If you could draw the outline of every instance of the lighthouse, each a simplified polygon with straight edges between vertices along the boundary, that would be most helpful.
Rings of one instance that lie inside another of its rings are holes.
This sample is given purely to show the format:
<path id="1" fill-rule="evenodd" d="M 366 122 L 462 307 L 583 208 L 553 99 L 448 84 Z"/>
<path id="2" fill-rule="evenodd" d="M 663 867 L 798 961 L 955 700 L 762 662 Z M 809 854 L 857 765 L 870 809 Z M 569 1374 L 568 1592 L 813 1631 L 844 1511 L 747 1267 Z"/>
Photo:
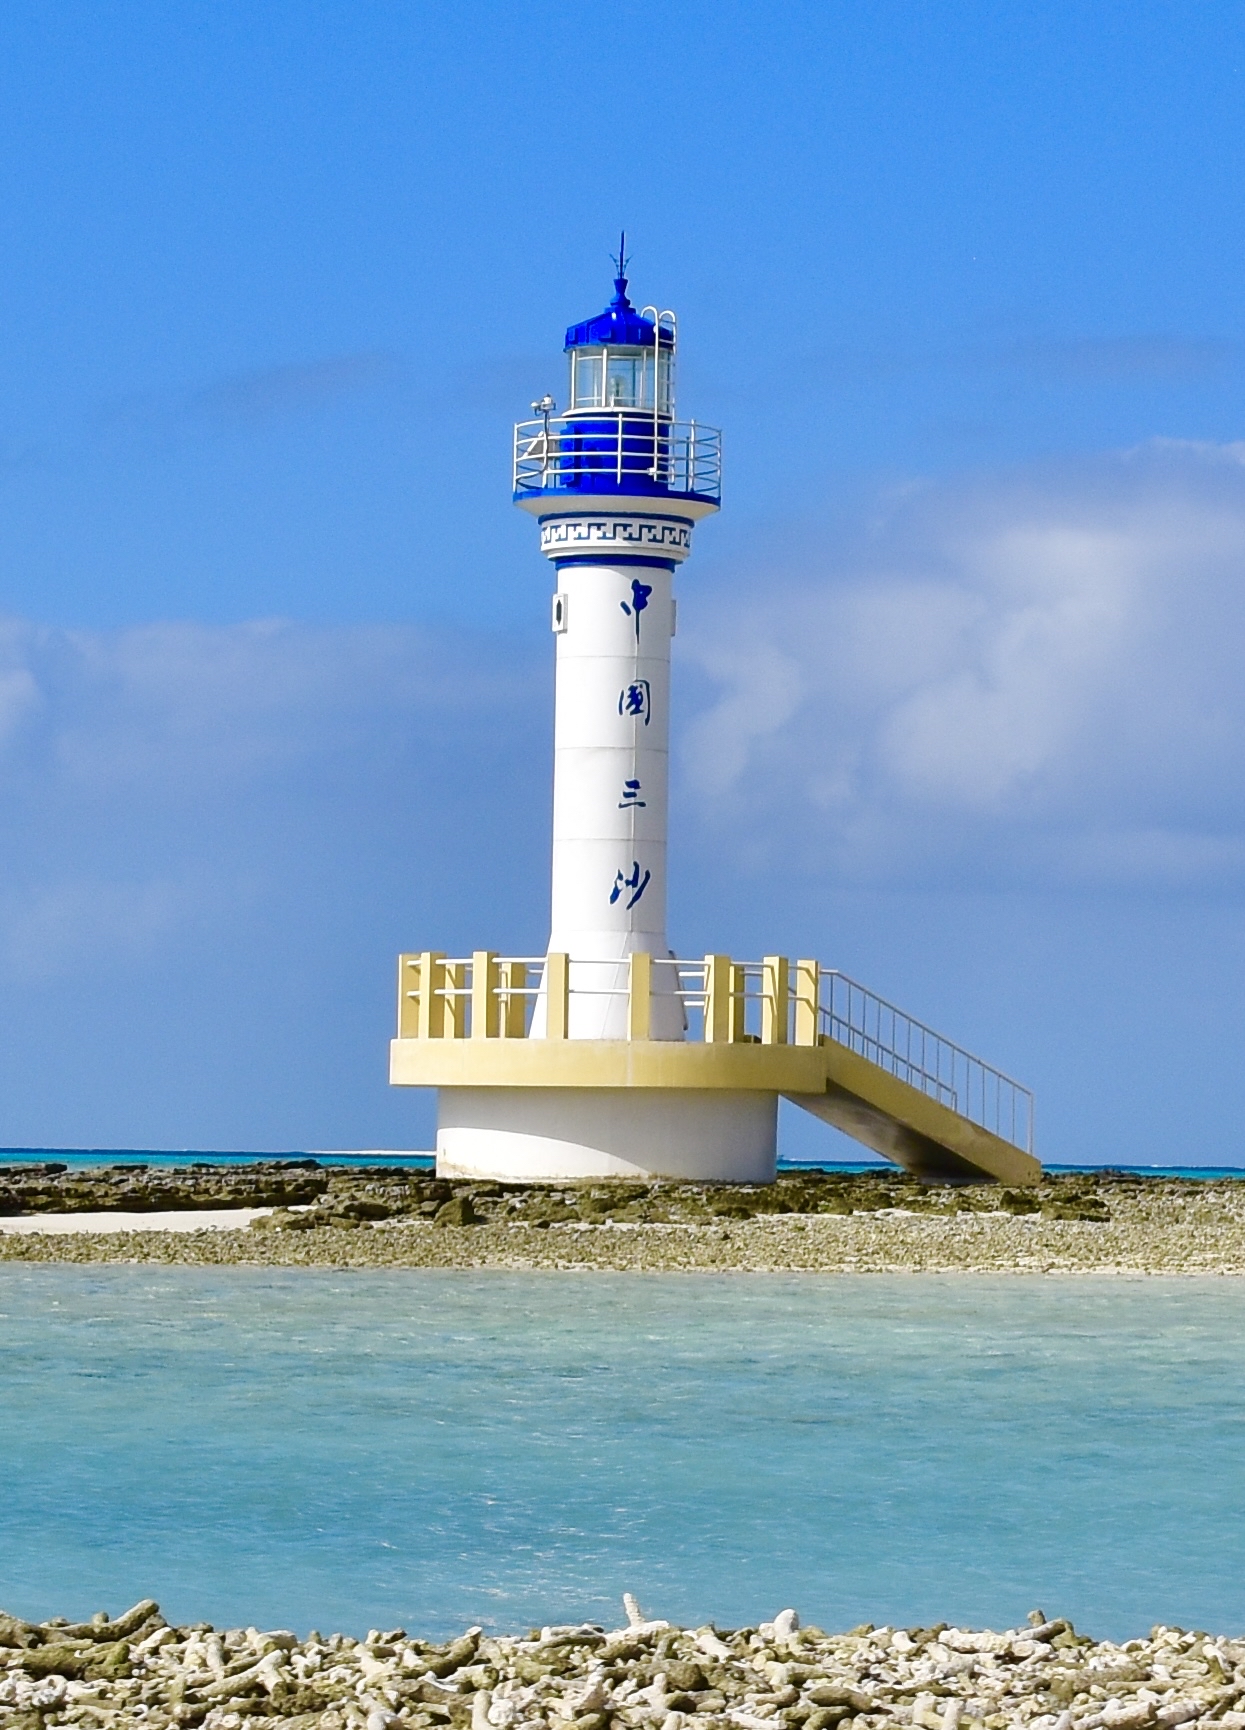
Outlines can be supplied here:
<path id="1" fill-rule="evenodd" d="M 514 429 L 513 501 L 534 518 L 553 579 L 549 607 L 554 649 L 553 821 L 549 943 L 544 955 L 521 957 L 484 949 L 456 959 L 432 948 L 399 956 L 398 1031 L 390 1051 L 393 1084 L 437 1087 L 437 1171 L 450 1177 L 553 1182 L 630 1178 L 766 1183 L 776 1175 L 778 1098 L 783 1097 L 923 1177 L 1034 1183 L 1041 1171 L 1032 1153 L 1032 1099 L 1027 1089 L 839 972 L 811 958 L 678 957 L 667 934 L 671 647 L 676 627 L 675 575 L 691 552 L 695 528 L 721 506 L 721 434 L 676 412 L 678 325 L 673 310 L 632 303 L 623 247 L 606 309 L 566 330 L 565 406 L 546 394 Z"/>
<path id="2" fill-rule="evenodd" d="M 567 955 L 578 976 L 568 1032 L 571 1038 L 622 1038 L 627 1032 L 626 982 L 632 953 L 668 961 L 667 910 L 670 663 L 676 616 L 674 573 L 690 553 L 693 529 L 720 504 L 720 436 L 716 429 L 675 419 L 677 325 L 673 311 L 632 307 L 621 247 L 613 297 L 604 312 L 567 330 L 567 409 L 555 421 L 552 404 L 535 404 L 542 418 L 516 428 L 515 500 L 539 523 L 541 549 L 555 572 L 550 617 L 556 644 L 553 826 L 550 951 Z M 654 970 L 650 1036 L 682 1040 L 685 1020 L 672 968 L 660 965 Z"/>

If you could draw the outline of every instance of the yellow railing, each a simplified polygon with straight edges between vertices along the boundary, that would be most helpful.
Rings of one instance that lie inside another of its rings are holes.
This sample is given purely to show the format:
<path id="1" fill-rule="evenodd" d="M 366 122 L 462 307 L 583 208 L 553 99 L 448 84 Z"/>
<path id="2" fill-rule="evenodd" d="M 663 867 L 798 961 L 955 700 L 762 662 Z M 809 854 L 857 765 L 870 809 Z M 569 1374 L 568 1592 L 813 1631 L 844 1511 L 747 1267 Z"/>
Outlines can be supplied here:
<path id="1" fill-rule="evenodd" d="M 724 955 L 708 955 L 703 962 L 680 961 L 638 952 L 626 960 L 606 962 L 583 960 L 554 952 L 542 957 L 506 958 L 485 950 L 463 958 L 450 958 L 438 951 L 406 954 L 399 957 L 398 1038 L 528 1038 L 536 1000 L 545 1001 L 545 1039 L 567 1038 L 572 996 L 626 997 L 628 1039 L 649 1038 L 653 993 L 677 997 L 699 1025 L 698 1034 L 708 1042 L 818 1043 L 818 962 L 769 956 L 759 963 L 739 963 Z M 613 974 L 616 984 L 601 984 L 602 976 Z"/>
<path id="2" fill-rule="evenodd" d="M 680 1000 L 689 1037 L 711 1043 L 815 1046 L 830 1043 L 844 1047 L 963 1116 L 1029 1152 L 1033 1142 L 1033 1097 L 1028 1089 L 836 970 L 824 968 L 815 960 L 771 956 L 743 963 L 721 953 L 691 962 L 637 952 L 627 960 L 589 961 L 557 952 L 538 957 L 503 957 L 487 950 L 456 959 L 434 951 L 399 956 L 398 1039 L 528 1039 L 538 1001 L 543 1001 L 544 1039 L 567 1039 L 572 997 L 625 997 L 628 1040 L 650 1039 L 654 995 Z"/>

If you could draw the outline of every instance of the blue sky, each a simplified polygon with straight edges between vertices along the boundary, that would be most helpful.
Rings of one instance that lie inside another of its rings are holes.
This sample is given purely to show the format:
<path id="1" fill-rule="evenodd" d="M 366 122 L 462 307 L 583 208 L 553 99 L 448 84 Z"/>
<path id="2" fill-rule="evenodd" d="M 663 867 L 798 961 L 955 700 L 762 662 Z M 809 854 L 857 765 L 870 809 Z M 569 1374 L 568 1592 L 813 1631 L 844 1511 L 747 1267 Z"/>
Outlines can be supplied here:
<path id="1" fill-rule="evenodd" d="M 611 7 L 383 4 L 15 4 L 0 23 L 0 1145 L 292 1147 L 428 1146 L 429 1102 L 385 1087 L 394 954 L 405 946 L 535 952 L 546 937 L 551 685 L 547 571 L 508 496 L 509 423 L 562 381 L 561 330 L 604 303 L 617 228 L 628 227 L 636 292 L 679 310 L 681 410 L 725 428 L 726 505 L 680 577 L 671 936 L 682 953 L 819 953 L 1034 1085 L 1045 1158 L 1245 1163 L 1245 590 L 1245 13 L 1232 4 L 626 4 Z M 812 1125 L 790 1147 L 829 1148 Z"/>

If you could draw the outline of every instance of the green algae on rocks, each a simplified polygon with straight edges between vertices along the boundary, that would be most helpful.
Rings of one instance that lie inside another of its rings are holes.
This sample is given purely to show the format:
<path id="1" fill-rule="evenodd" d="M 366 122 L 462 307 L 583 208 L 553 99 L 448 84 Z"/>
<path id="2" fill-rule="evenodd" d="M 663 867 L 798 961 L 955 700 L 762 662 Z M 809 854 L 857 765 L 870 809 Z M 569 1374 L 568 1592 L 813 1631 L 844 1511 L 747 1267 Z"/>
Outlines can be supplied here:
<path id="1" fill-rule="evenodd" d="M 304 1230 L 404 1217 L 458 1225 L 498 1223 L 698 1223 L 792 1214 L 850 1214 L 899 1208 L 924 1215 L 997 1211 L 1106 1222 L 1113 1193 L 1141 1184 L 1170 1193 L 1190 1188 L 1187 1180 L 1138 1178 L 1111 1172 L 1046 1176 L 1036 1189 L 1014 1189 L 988 1184 L 953 1187 L 921 1184 L 902 1171 L 886 1168 L 859 1172 L 813 1169 L 781 1173 L 771 1186 L 625 1181 L 551 1185 L 446 1180 L 426 1172 L 385 1166 L 334 1168 L 310 1160 L 270 1160 L 243 1167 L 119 1165 L 72 1169 L 57 1163 L 0 1166 L 0 1217 L 40 1213 L 189 1211 L 240 1207 L 277 1209 L 276 1229 Z"/>

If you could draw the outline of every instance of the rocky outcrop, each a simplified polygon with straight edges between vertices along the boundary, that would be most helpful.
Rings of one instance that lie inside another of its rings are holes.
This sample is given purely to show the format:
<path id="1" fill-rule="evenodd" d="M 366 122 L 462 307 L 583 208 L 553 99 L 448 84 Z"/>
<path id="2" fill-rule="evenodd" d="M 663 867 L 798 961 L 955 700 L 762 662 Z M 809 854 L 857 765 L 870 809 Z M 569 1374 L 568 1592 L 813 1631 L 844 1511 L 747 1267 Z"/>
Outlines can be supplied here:
<path id="1" fill-rule="evenodd" d="M 243 1229 L 173 1233 L 128 1228 L 105 1236 L 0 1230 L 0 1259 L 88 1263 L 113 1261 L 265 1266 L 582 1268 L 618 1271 L 999 1272 L 1245 1273 L 1245 1181 L 1140 1177 L 1111 1171 L 1048 1176 L 1035 1190 L 1013 1191 L 1001 1186 L 923 1187 L 900 1171 L 785 1171 L 768 1187 L 626 1182 L 547 1186 L 451 1182 L 411 1167 L 315 1168 L 298 1165 L 289 1182 L 312 1187 L 312 1201 L 288 1201 Z M 178 1187 L 182 1210 L 221 1206 L 220 1177 L 177 1167 L 158 1180 Z M 81 1186 L 86 1178 L 63 1173 L 28 1178 L 18 1200 L 30 1221 L 61 1208 L 60 1180 Z M 273 1167 L 230 1170 L 231 1201 L 253 1205 L 277 1183 Z M 90 1178 L 104 1190 L 113 1181 L 106 1169 Z M 129 1203 L 128 1176 L 117 1191 Z"/>
<path id="2" fill-rule="evenodd" d="M 796 1215 L 847 1216 L 896 1209 L 937 1217 L 992 1212 L 1104 1222 L 1111 1218 L 1111 1196 L 1132 1182 L 1162 1183 L 1176 1180 L 1132 1180 L 1115 1173 L 1050 1176 L 1035 1190 L 1013 1190 L 993 1185 L 925 1186 L 899 1170 L 783 1172 L 772 1186 L 627 1182 L 538 1185 L 444 1180 L 425 1170 L 391 1166 L 330 1167 L 311 1160 L 259 1161 L 250 1165 L 157 1167 L 126 1165 L 69 1168 L 57 1163 L 0 1166 L 0 1216 L 78 1212 L 216 1210 L 227 1207 L 274 1208 L 261 1229 L 301 1230 L 357 1225 L 395 1218 L 426 1219 L 456 1224 L 507 1223 L 670 1224 Z"/>

